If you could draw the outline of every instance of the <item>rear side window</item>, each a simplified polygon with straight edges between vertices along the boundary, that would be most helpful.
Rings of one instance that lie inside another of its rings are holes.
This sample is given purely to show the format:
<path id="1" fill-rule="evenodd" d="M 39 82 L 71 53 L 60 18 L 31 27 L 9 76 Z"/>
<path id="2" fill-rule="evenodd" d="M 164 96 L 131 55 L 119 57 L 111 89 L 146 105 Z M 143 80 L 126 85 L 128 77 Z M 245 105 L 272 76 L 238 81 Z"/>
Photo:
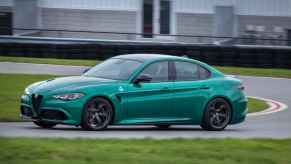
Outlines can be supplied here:
<path id="1" fill-rule="evenodd" d="M 199 78 L 199 69 L 198 65 L 187 62 L 175 62 L 176 74 L 176 81 L 191 81 L 198 80 Z"/>
<path id="2" fill-rule="evenodd" d="M 206 79 L 210 77 L 210 72 L 206 69 L 197 64 L 188 62 L 173 62 L 175 63 L 175 67 L 176 81 L 192 81 Z"/>

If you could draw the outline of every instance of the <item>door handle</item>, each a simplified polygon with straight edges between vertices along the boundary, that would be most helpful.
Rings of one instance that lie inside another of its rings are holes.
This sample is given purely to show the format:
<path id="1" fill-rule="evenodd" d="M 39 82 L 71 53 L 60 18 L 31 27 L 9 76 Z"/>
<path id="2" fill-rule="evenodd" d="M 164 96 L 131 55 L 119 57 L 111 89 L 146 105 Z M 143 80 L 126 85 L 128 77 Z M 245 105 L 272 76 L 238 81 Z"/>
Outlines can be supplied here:
<path id="1" fill-rule="evenodd" d="M 210 89 L 208 86 L 204 85 L 198 88 L 201 90 L 206 90 Z"/>

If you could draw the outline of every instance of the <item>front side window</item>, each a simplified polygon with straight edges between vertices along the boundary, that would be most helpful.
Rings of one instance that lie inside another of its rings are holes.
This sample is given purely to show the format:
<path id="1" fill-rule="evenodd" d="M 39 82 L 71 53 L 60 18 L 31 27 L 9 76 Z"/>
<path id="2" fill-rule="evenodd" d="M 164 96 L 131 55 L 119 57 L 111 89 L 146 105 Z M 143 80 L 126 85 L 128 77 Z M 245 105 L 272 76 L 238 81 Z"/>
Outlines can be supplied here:
<path id="1" fill-rule="evenodd" d="M 169 81 L 168 70 L 168 62 L 164 61 L 166 62 L 160 62 L 154 63 L 148 66 L 141 72 L 140 76 L 143 75 L 144 75 L 148 76 L 152 78 L 151 82 L 164 82 Z"/>
<path id="2" fill-rule="evenodd" d="M 88 76 L 101 78 L 119 80 L 128 80 L 131 75 L 142 63 L 137 61 L 125 59 L 112 58 L 112 59 L 107 60 L 97 65 L 84 74 L 84 76 Z"/>

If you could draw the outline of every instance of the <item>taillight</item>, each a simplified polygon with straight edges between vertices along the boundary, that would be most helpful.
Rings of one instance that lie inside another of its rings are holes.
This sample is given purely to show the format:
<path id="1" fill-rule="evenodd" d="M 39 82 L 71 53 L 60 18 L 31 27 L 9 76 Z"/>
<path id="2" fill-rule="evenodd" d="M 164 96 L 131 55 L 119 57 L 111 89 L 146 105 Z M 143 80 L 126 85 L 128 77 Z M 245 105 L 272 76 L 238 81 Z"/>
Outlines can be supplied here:
<path id="1" fill-rule="evenodd" d="M 245 91 L 245 86 L 242 84 L 241 83 L 238 87 L 238 89 L 243 91 L 244 89 Z"/>

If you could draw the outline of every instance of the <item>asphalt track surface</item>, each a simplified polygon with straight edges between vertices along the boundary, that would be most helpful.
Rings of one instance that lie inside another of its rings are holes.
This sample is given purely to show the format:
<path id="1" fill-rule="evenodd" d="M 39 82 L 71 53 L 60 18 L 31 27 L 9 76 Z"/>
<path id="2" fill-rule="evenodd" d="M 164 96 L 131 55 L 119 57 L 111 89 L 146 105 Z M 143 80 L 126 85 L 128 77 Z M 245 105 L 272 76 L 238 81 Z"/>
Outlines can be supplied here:
<path id="1" fill-rule="evenodd" d="M 174 126 L 167 130 L 159 130 L 151 126 L 110 126 L 106 131 L 84 131 L 77 127 L 59 125 L 52 129 L 41 129 L 28 122 L 22 123 L 0 123 L 0 136 L 13 137 L 18 137 L 22 136 L 27 137 L 53 137 L 76 138 L 155 138 L 159 139 L 170 138 L 239 138 L 291 138 L 291 109 L 286 109 L 286 110 L 266 115 L 254 116 L 248 117 L 244 123 L 236 125 L 228 126 L 224 131 L 216 132 L 203 131 L 199 126 Z M 291 107 L 291 79 L 260 77 L 237 76 L 237 78 L 242 79 L 246 88 L 246 95 L 266 98 L 281 102 Z M 30 64 L 20 63 L 0 62 L 0 73 L 18 73 L 41 74 L 74 75 L 80 74 L 87 67 L 81 67 L 61 66 L 41 64 Z"/>

